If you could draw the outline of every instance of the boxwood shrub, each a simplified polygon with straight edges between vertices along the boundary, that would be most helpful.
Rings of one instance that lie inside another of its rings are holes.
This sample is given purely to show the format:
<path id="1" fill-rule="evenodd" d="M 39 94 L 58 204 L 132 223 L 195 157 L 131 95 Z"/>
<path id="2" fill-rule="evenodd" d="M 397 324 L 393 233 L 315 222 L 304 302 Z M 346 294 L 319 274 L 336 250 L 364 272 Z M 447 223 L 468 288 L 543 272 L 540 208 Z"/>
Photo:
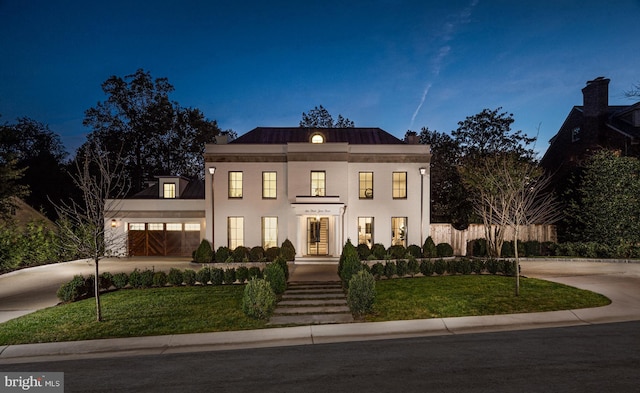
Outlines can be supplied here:
<path id="1" fill-rule="evenodd" d="M 436 246 L 437 254 L 438 257 L 449 257 L 453 256 L 453 249 L 451 245 L 447 243 L 441 243 Z"/>
<path id="2" fill-rule="evenodd" d="M 249 275 L 249 271 L 247 267 L 245 266 L 241 266 L 236 269 L 236 278 L 239 282 L 240 284 L 244 284 L 247 279 L 248 279 Z"/>
<path id="3" fill-rule="evenodd" d="M 234 284 L 236 280 L 236 269 L 232 268 L 229 268 L 224 271 L 224 283 L 227 284 Z"/>
<path id="4" fill-rule="evenodd" d="M 373 274 L 375 278 L 379 280 L 384 274 L 385 268 L 384 270 L 384 266 L 381 262 L 377 262 L 372 266 L 371 271 L 372 275 Z"/>
<path id="5" fill-rule="evenodd" d="M 434 272 L 434 264 L 431 260 L 427 259 L 425 259 L 421 261 L 420 266 L 420 273 L 426 277 L 431 276 Z"/>
<path id="6" fill-rule="evenodd" d="M 196 281 L 200 283 L 202 285 L 207 285 L 211 279 L 211 269 L 207 267 L 202 267 L 204 268 L 199 269 L 196 274 Z"/>
<path id="7" fill-rule="evenodd" d="M 219 268 L 214 268 L 210 270 L 210 280 L 213 285 L 222 285 L 224 282 L 224 276 L 225 274 L 223 269 Z"/>
<path id="8" fill-rule="evenodd" d="M 433 269 L 434 273 L 439 274 L 437 275 L 442 275 L 446 272 L 447 268 L 447 262 L 442 259 L 437 259 L 434 263 Z"/>
<path id="9" fill-rule="evenodd" d="M 229 248 L 225 246 L 220 246 L 215 253 L 215 261 L 218 263 L 222 263 L 226 262 L 231 254 L 231 252 Z"/>
<path id="10" fill-rule="evenodd" d="M 384 275 L 389 279 L 391 279 L 396 273 L 396 268 L 397 270 L 396 264 L 389 260 L 388 259 L 385 263 L 384 268 Z"/>
<path id="11" fill-rule="evenodd" d="M 412 277 L 413 277 L 420 272 L 420 266 L 416 258 L 412 255 L 411 254 L 408 260 L 408 274 Z"/>
<path id="12" fill-rule="evenodd" d="M 403 259 L 400 259 L 396 261 L 396 272 L 397 276 L 402 278 L 403 277 L 407 275 L 408 271 L 408 265 L 407 261 Z"/>
<path id="13" fill-rule="evenodd" d="M 276 295 L 282 294 L 286 289 L 287 284 L 285 277 L 284 272 L 281 267 L 278 263 L 273 262 L 266 265 L 264 272 L 264 277 L 266 281 L 270 284 L 273 291 Z"/>
<path id="14" fill-rule="evenodd" d="M 242 307 L 243 311 L 247 316 L 258 319 L 267 319 L 275 307 L 276 301 L 276 297 L 270 284 L 265 279 L 251 279 L 244 289 L 242 301 Z"/>
<path id="15" fill-rule="evenodd" d="M 153 274 L 153 286 L 158 287 L 162 287 L 166 286 L 168 280 L 167 275 L 164 271 L 158 271 Z"/>
<path id="16" fill-rule="evenodd" d="M 256 266 L 253 266 L 248 269 L 248 275 L 249 279 L 256 278 L 262 278 L 262 272 L 260 268 Z"/>
<path id="17" fill-rule="evenodd" d="M 367 245 L 363 243 L 357 245 L 357 250 L 360 260 L 367 260 L 371 254 L 371 250 L 368 245 Z"/>
<path id="18" fill-rule="evenodd" d="M 116 273 L 113 277 L 113 284 L 116 289 L 121 289 L 127 286 L 127 285 L 129 281 L 129 277 L 127 273 L 121 272 L 120 273 Z"/>
<path id="19" fill-rule="evenodd" d="M 194 270 L 190 269 L 185 269 L 183 272 L 183 279 L 184 283 L 188 286 L 192 286 L 195 285 L 196 281 L 196 273 Z"/>
<path id="20" fill-rule="evenodd" d="M 183 275 L 182 271 L 176 268 L 171 268 L 170 270 L 167 278 L 170 285 L 175 286 L 181 286 L 183 282 Z"/>

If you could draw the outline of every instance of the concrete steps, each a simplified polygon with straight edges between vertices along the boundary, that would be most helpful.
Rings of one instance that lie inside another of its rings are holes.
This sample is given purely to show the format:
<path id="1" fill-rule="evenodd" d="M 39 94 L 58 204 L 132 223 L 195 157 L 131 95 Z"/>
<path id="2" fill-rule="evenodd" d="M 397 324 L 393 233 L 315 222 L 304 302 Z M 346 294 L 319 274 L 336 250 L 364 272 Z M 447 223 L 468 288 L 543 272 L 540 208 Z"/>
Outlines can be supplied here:
<path id="1" fill-rule="evenodd" d="M 337 324 L 353 322 L 353 318 L 347 305 L 346 297 L 342 289 L 341 282 L 293 282 L 289 283 L 268 324 L 272 326 L 283 325 Z"/>

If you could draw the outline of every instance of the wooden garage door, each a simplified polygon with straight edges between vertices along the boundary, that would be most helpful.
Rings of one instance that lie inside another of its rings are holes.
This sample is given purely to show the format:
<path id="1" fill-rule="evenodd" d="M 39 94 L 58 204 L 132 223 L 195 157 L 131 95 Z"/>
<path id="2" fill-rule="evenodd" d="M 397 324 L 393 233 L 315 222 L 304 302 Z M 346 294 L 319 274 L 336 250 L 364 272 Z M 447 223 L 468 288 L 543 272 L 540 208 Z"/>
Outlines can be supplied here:
<path id="1" fill-rule="evenodd" d="M 129 248 L 129 254 L 132 256 L 190 256 L 200 243 L 200 237 L 199 224 L 189 224 L 175 223 L 130 223 L 129 228 L 128 242 Z"/>

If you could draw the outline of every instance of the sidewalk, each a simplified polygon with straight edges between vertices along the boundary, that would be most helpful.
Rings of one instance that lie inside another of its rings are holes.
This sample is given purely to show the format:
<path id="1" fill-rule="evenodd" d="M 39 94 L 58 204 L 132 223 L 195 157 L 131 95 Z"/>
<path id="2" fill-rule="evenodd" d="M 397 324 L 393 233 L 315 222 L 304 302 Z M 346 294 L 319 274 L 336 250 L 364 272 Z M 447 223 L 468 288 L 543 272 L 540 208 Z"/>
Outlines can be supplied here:
<path id="1" fill-rule="evenodd" d="M 36 361 L 179 353 L 296 345 L 306 345 L 342 342 L 487 332 L 583 325 L 640 320 L 640 264 L 576 262 L 563 262 L 543 260 L 521 262 L 523 274 L 530 277 L 543 278 L 603 294 L 613 300 L 611 305 L 597 308 L 536 313 L 400 321 L 330 325 L 318 325 L 243 331 L 160 336 L 53 343 L 0 346 L 0 364 L 38 362 Z M 308 274 L 313 267 L 295 265 L 292 274 Z M 331 269 L 325 265 L 312 265 L 327 275 Z"/>

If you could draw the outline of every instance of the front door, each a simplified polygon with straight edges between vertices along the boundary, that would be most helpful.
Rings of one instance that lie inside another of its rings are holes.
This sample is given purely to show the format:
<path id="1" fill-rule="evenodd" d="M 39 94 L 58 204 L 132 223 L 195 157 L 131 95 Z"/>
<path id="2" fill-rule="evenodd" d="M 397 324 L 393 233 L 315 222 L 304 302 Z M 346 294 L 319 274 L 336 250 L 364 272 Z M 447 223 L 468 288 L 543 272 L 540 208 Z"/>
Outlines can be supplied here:
<path id="1" fill-rule="evenodd" d="M 307 220 L 307 242 L 308 246 L 307 251 L 307 255 L 322 255 L 320 256 L 328 255 L 329 243 L 329 217 L 309 217 Z"/>

